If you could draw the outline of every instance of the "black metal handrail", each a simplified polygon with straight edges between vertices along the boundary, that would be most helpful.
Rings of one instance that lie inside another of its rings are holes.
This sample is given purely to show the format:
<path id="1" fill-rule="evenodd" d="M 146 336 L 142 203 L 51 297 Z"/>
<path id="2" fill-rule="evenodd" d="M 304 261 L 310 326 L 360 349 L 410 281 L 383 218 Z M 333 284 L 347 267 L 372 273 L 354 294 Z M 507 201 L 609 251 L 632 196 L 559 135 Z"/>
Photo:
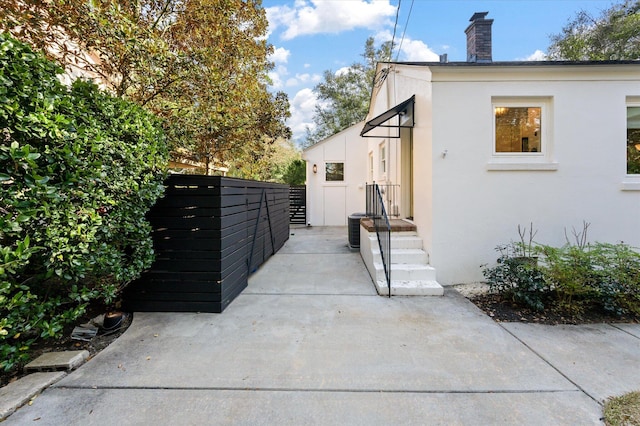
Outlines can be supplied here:
<path id="1" fill-rule="evenodd" d="M 398 203 L 398 196 L 400 192 L 400 185 L 396 184 L 378 184 L 380 191 L 385 207 L 386 214 L 390 217 L 399 217 L 400 215 Z"/>
<path id="2" fill-rule="evenodd" d="M 382 262 L 388 289 L 388 294 L 391 298 L 391 226 L 388 216 L 386 212 L 380 187 L 377 183 L 370 184 L 372 185 L 367 184 L 366 197 L 366 202 L 367 216 L 372 219 L 376 233 Z"/>

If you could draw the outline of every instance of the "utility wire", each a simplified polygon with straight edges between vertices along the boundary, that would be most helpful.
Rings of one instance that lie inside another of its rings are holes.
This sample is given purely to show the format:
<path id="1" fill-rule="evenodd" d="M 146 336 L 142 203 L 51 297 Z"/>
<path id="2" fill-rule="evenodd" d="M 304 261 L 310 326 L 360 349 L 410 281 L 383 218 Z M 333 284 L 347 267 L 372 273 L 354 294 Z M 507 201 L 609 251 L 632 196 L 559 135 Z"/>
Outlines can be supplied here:
<path id="1" fill-rule="evenodd" d="M 398 51 L 396 57 L 396 62 L 398 61 L 401 50 L 401 49 L 408 25 L 414 3 L 414 0 L 412 0 L 411 3 L 409 11 L 405 24 L 402 36 L 399 44 Z M 396 21 L 397 23 L 397 19 L 396 17 Z M 395 33 L 395 28 L 394 31 Z"/>
<path id="2" fill-rule="evenodd" d="M 399 13 L 401 5 L 401 0 L 398 0 L 398 5 L 397 7 L 395 21 L 390 49 L 387 62 L 390 62 L 392 58 L 393 51 L 395 39 L 396 32 L 398 21 Z"/>

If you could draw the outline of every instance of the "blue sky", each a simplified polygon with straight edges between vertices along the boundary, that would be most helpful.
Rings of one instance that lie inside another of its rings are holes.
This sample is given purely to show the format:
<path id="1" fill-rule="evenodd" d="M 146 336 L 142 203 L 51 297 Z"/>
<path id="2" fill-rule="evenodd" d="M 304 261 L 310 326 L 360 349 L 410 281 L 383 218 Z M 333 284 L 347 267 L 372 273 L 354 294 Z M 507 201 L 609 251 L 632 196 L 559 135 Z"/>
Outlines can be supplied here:
<path id="1" fill-rule="evenodd" d="M 317 100 L 311 89 L 322 80 L 324 70 L 335 72 L 360 60 L 367 37 L 374 37 L 378 44 L 391 38 L 395 27 L 396 44 L 403 42 L 400 51 L 395 50 L 393 59 L 401 61 L 435 61 L 440 54 L 448 54 L 449 61 L 466 61 L 466 37 L 464 32 L 474 12 L 489 12 L 486 19 L 493 19 L 493 61 L 541 60 L 550 42 L 549 36 L 560 32 L 563 26 L 581 10 L 587 10 L 596 16 L 616 2 L 597 0 L 489 0 L 336 0 L 262 0 L 270 23 L 268 41 L 276 48 L 272 58 L 277 68 L 271 73 L 274 90 L 282 90 L 288 93 L 292 115 L 288 123 L 294 132 L 294 141 L 304 138 L 306 125 L 313 126 L 312 117 Z M 397 27 L 395 24 L 399 4 Z"/>

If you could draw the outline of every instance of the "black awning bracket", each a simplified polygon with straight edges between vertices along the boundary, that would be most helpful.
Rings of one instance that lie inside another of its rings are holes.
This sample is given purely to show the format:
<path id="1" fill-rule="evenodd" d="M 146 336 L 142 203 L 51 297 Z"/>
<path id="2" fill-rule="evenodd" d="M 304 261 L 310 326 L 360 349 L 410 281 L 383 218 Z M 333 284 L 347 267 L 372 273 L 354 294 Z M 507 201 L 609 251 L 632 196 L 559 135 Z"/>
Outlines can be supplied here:
<path id="1" fill-rule="evenodd" d="M 415 94 L 412 97 L 372 119 L 366 122 L 363 129 L 360 134 L 361 137 L 379 137 L 400 138 L 400 128 L 413 128 L 415 123 L 414 116 Z M 385 135 L 381 136 L 377 135 L 368 135 L 372 130 L 379 127 L 382 128 L 390 128 L 397 129 L 397 135 Z M 386 124 L 391 120 L 395 121 L 391 124 Z"/>

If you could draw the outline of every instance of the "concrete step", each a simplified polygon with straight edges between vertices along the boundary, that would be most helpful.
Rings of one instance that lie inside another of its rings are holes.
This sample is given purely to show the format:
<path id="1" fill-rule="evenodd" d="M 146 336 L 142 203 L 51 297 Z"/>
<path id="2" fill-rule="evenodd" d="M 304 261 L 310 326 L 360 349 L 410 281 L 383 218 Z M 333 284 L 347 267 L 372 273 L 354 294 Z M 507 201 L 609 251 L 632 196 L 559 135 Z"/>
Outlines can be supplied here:
<path id="1" fill-rule="evenodd" d="M 444 290 L 442 286 L 434 280 L 409 281 L 397 280 L 391 280 L 391 296 L 441 296 L 444 294 Z M 376 280 L 376 287 L 379 295 L 389 296 L 389 291 L 386 281 Z"/>
<path id="2" fill-rule="evenodd" d="M 428 254 L 422 249 L 391 249 L 391 260 L 392 264 L 429 264 L 429 259 Z M 372 251 L 374 262 L 381 263 L 381 258 L 379 249 L 372 249 Z"/>
<path id="3" fill-rule="evenodd" d="M 390 243 L 392 249 L 423 249 L 423 240 L 414 233 L 405 233 L 408 234 L 414 234 L 412 235 L 399 235 L 396 233 L 392 234 Z M 371 233 L 369 237 L 371 241 L 371 247 L 378 247 L 377 237 L 375 233 Z"/>
<path id="4" fill-rule="evenodd" d="M 391 269 L 391 276 L 392 280 L 411 281 L 415 280 L 418 281 L 436 281 L 436 269 L 426 264 L 392 264 Z M 384 279 L 384 271 L 382 263 L 374 263 L 377 279 Z"/>

